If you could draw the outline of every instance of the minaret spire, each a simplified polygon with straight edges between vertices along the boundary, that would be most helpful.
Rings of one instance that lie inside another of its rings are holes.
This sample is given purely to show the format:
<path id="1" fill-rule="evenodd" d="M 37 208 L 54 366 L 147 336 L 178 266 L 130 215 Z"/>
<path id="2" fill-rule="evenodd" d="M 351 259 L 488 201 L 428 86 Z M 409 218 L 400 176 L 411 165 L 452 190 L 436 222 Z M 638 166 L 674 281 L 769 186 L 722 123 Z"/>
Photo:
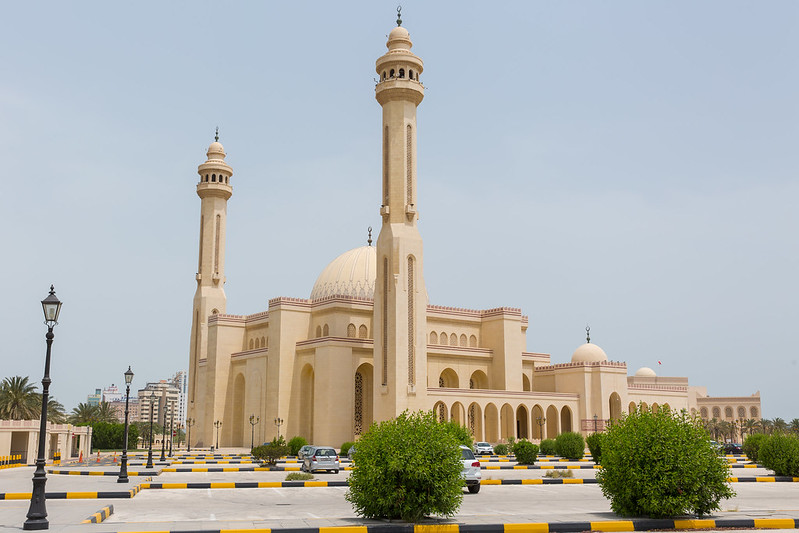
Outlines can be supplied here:
<path id="1" fill-rule="evenodd" d="M 400 5 L 398 5 L 397 10 L 397 26 L 400 27 L 402 23 L 401 14 L 402 6 Z"/>
<path id="2" fill-rule="evenodd" d="M 586 342 L 589 343 L 590 343 L 590 328 L 587 324 L 585 329 L 586 331 Z"/>
<path id="3" fill-rule="evenodd" d="M 217 125 L 215 132 L 215 142 L 218 142 L 219 140 L 219 128 Z"/>

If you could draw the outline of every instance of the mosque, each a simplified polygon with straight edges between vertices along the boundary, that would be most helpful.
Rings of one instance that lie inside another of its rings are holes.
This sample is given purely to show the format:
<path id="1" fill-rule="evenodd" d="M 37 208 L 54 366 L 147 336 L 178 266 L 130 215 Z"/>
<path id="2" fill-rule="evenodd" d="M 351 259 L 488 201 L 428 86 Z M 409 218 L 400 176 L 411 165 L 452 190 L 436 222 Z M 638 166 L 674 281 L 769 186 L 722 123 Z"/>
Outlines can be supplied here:
<path id="1" fill-rule="evenodd" d="M 424 96 L 423 61 L 413 53 L 409 34 L 399 21 L 388 37 L 387 52 L 376 60 L 377 82 L 374 95 L 382 108 L 382 192 L 379 211 L 382 221 L 376 241 L 343 253 L 323 269 L 307 298 L 278 297 L 268 301 L 268 310 L 250 315 L 227 314 L 225 291 L 225 246 L 227 202 L 232 195 L 232 171 L 218 137 L 207 149 L 207 160 L 198 166 L 197 193 L 201 200 L 199 250 L 190 344 L 188 417 L 194 421 L 191 446 L 248 446 L 250 441 L 250 415 L 258 416 L 256 443 L 271 440 L 275 435 L 302 436 L 313 444 L 337 446 L 356 439 L 374 422 L 389 419 L 406 410 L 433 410 L 441 420 L 454 420 L 469 428 L 476 439 L 495 443 L 510 437 L 538 440 L 569 431 L 592 433 L 640 403 L 654 410 L 663 406 L 729 421 L 760 417 L 760 395 L 709 398 L 704 387 L 690 386 L 686 377 L 658 377 L 652 369 L 642 368 L 629 376 L 626 363 L 613 361 L 589 338 L 574 351 L 569 362 L 553 363 L 549 354 L 526 351 L 528 319 L 519 308 L 463 309 L 429 304 L 423 270 L 423 242 L 418 226 L 416 111 Z"/>

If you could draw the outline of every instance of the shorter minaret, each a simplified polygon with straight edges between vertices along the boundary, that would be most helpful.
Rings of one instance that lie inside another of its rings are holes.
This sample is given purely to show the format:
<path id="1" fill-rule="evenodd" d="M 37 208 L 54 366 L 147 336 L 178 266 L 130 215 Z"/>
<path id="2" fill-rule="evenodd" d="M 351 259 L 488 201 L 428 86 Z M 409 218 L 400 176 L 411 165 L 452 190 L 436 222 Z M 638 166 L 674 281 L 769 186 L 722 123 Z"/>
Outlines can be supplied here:
<path id="1" fill-rule="evenodd" d="M 202 440 L 201 426 L 203 414 L 204 391 L 198 383 L 200 376 L 199 363 L 207 358 L 208 316 L 215 314 L 224 314 L 226 310 L 226 296 L 223 288 L 225 281 L 224 268 L 227 200 L 233 195 L 230 180 L 233 173 L 232 168 L 224 161 L 226 154 L 222 145 L 218 141 L 219 137 L 217 128 L 214 140 L 207 149 L 207 160 L 198 166 L 199 182 L 196 187 L 196 191 L 201 200 L 201 213 L 199 243 L 199 256 L 196 276 L 197 288 L 194 296 L 190 345 L 189 397 L 188 416 L 198 420 L 197 440 Z"/>

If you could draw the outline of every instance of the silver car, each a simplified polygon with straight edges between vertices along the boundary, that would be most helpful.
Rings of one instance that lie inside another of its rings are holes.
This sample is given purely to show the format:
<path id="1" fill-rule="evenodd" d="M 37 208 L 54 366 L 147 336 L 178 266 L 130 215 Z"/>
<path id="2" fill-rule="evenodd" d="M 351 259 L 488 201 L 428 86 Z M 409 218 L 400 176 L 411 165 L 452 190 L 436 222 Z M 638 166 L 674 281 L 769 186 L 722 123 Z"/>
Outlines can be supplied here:
<path id="1" fill-rule="evenodd" d="M 474 445 L 474 451 L 476 455 L 493 455 L 494 451 L 492 445 L 487 442 L 476 442 Z"/>
<path id="2" fill-rule="evenodd" d="M 333 471 L 334 473 L 338 473 L 340 469 L 340 462 L 338 454 L 334 448 L 325 446 L 314 447 L 310 454 L 305 456 L 300 469 L 307 472 L 313 472 L 319 470 Z"/>
<path id="3" fill-rule="evenodd" d="M 465 446 L 460 446 L 463 467 L 462 470 L 461 475 L 470 493 L 475 494 L 479 492 L 481 479 L 482 475 L 480 462 L 476 458 L 472 450 Z"/>
<path id="4" fill-rule="evenodd" d="M 314 446 L 310 445 L 303 445 L 298 452 L 297 457 L 300 461 L 304 459 L 304 457 L 308 455 L 314 448 Z"/>

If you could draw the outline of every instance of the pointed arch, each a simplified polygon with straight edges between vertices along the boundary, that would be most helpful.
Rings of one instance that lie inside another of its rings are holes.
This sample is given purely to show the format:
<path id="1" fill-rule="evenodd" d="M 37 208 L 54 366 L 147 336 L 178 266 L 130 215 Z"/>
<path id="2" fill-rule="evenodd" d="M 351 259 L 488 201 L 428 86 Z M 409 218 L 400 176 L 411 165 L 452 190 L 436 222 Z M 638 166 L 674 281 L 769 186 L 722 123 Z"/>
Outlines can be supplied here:
<path id="1" fill-rule="evenodd" d="M 622 415 L 622 404 L 620 395 L 614 391 L 610 396 L 608 401 L 609 403 L 609 412 L 611 420 L 619 420 Z"/>
<path id="2" fill-rule="evenodd" d="M 434 331 L 430 333 L 430 338 L 429 343 L 432 344 L 438 344 L 438 334 Z"/>
<path id="3" fill-rule="evenodd" d="M 315 379 L 314 369 L 310 364 L 306 364 L 302 369 L 300 376 L 300 413 L 302 413 L 300 421 L 300 435 L 304 437 L 308 442 L 313 442 Z"/>
<path id="4" fill-rule="evenodd" d="M 315 337 L 317 338 L 321 338 L 322 336 L 322 329 L 320 325 L 317 325 L 315 333 L 316 333 Z"/>
<path id="5" fill-rule="evenodd" d="M 546 437 L 551 439 L 556 437 L 559 433 L 558 428 L 559 416 L 557 408 L 553 405 L 551 405 L 547 408 L 546 415 Z"/>
<path id="6" fill-rule="evenodd" d="M 468 340 L 466 335 L 465 334 L 461 334 L 459 339 L 459 343 L 461 347 L 467 347 L 468 343 Z"/>
<path id="7" fill-rule="evenodd" d="M 442 387 L 449 388 L 459 388 L 459 379 L 457 373 L 451 368 L 445 368 L 440 375 L 439 383 L 441 384 L 443 379 L 443 383 Z"/>
<path id="8" fill-rule="evenodd" d="M 525 374 L 523 374 L 523 391 L 531 391 L 531 385 L 529 377 Z"/>
<path id="9" fill-rule="evenodd" d="M 362 435 L 371 426 L 373 419 L 373 393 L 374 373 L 373 366 L 368 363 L 363 363 L 358 368 L 355 375 L 354 402 L 354 436 Z"/>
<path id="10" fill-rule="evenodd" d="M 367 339 L 368 337 L 368 329 L 366 325 L 362 324 L 359 328 L 359 338 L 363 339 Z"/>
<path id="11" fill-rule="evenodd" d="M 631 401 L 628 406 L 628 413 L 632 414 L 634 411 L 635 413 L 636 405 L 635 403 Z"/>
<path id="12" fill-rule="evenodd" d="M 500 410 L 501 432 L 500 436 L 503 440 L 507 440 L 510 437 L 516 437 L 514 411 L 510 404 L 505 403 Z"/>
<path id="13" fill-rule="evenodd" d="M 353 323 L 349 323 L 347 327 L 347 337 L 350 338 L 355 338 L 356 336 L 356 327 Z"/>
<path id="14" fill-rule="evenodd" d="M 472 374 L 470 378 L 470 389 L 488 389 L 488 379 L 486 374 L 481 370 L 475 370 Z"/>
<path id="15" fill-rule="evenodd" d="M 482 410 L 479 404 L 474 402 L 469 405 L 467 413 L 467 418 L 468 422 L 467 426 L 475 439 L 479 441 L 484 440 L 483 437 Z"/>
<path id="16" fill-rule="evenodd" d="M 323 337 L 328 337 L 330 333 L 329 326 L 328 324 L 324 324 L 323 329 Z"/>
<path id="17" fill-rule="evenodd" d="M 540 405 L 536 404 L 533 408 L 531 413 L 532 423 L 532 438 L 542 440 L 544 439 L 544 426 L 546 423 L 546 418 L 543 409 Z"/>
<path id="18" fill-rule="evenodd" d="M 450 410 L 450 421 L 456 422 L 462 426 L 466 426 L 465 410 L 463 406 L 460 402 L 454 402 Z"/>
<path id="19" fill-rule="evenodd" d="M 529 423 L 528 412 L 527 407 L 523 405 L 518 405 L 516 412 L 516 427 L 517 437 L 520 438 L 529 439 L 530 435 L 528 428 Z"/>
<path id="20" fill-rule="evenodd" d="M 458 339 L 456 334 L 454 333 L 453 332 L 450 336 L 449 343 L 451 346 L 457 346 L 458 344 Z"/>
<path id="21" fill-rule="evenodd" d="M 499 414 L 497 408 L 493 403 L 488 403 L 485 408 L 485 440 L 489 442 L 498 442 L 499 438 Z"/>
<path id="22" fill-rule="evenodd" d="M 240 447 L 244 446 L 244 429 L 245 413 L 246 385 L 245 378 L 242 373 L 238 373 L 234 379 L 233 385 L 232 410 L 229 439 L 226 445 Z"/>
<path id="23" fill-rule="evenodd" d="M 469 346 L 472 347 L 477 347 L 478 345 L 477 337 L 475 335 L 471 335 L 469 339 Z"/>
<path id="24" fill-rule="evenodd" d="M 439 339 L 440 344 L 445 346 L 448 345 L 448 337 L 446 333 L 442 331 L 439 336 L 440 341 Z"/>
<path id="25" fill-rule="evenodd" d="M 448 421 L 447 412 L 447 408 L 445 403 L 441 401 L 437 401 L 433 408 L 434 414 L 437 420 L 442 423 Z"/>
<path id="26" fill-rule="evenodd" d="M 560 422 L 562 432 L 572 432 L 572 414 L 571 409 L 567 406 L 563 406 L 561 410 Z"/>

